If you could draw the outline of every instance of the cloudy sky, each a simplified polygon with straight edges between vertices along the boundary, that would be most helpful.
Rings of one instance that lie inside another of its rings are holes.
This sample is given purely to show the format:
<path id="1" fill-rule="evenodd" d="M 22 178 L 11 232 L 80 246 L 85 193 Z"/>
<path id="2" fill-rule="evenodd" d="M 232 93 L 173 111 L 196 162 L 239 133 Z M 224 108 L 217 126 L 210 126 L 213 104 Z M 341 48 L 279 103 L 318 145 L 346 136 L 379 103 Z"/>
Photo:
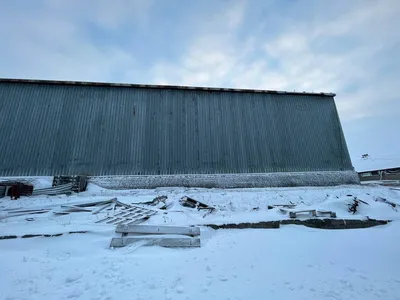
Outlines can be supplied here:
<path id="1" fill-rule="evenodd" d="M 400 1 L 394 0 L 149 0 L 0 0 L 0 77 L 92 81 L 208 86 L 337 93 L 336 101 L 353 163 L 364 153 L 383 158 L 396 156 L 400 160 L 400 96 L 396 89 L 400 84 Z"/>

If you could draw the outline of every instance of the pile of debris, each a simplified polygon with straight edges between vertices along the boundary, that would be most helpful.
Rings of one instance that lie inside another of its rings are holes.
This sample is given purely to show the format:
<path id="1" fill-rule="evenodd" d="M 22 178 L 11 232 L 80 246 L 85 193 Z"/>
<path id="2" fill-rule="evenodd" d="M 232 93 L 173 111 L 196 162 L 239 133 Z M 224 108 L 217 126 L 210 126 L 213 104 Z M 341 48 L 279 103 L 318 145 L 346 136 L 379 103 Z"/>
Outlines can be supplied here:
<path id="1" fill-rule="evenodd" d="M 358 207 L 360 204 L 361 203 L 368 205 L 369 205 L 368 203 L 362 200 L 358 199 L 356 198 L 358 197 L 354 197 L 353 199 L 353 203 L 352 204 L 348 204 L 348 211 L 353 214 L 355 214 L 357 211 Z"/>
<path id="2" fill-rule="evenodd" d="M 86 176 L 54 176 L 53 181 L 52 187 L 39 189 L 34 189 L 34 187 L 31 183 L 22 181 L 6 181 L 0 182 L 0 199 L 6 196 L 10 196 L 13 201 L 23 196 L 48 195 L 72 194 L 70 193 L 74 192 L 78 192 L 77 193 L 85 191 L 87 186 L 87 180 Z"/>
<path id="3" fill-rule="evenodd" d="M 23 182 L 3 181 L 5 182 L 0 182 L 0 198 L 7 196 L 11 197 L 12 200 L 17 199 L 21 196 L 28 196 L 32 195 L 34 189 L 33 185 L 24 183 Z"/>
<path id="4" fill-rule="evenodd" d="M 291 202 L 288 204 L 284 204 L 268 205 L 268 209 L 272 209 L 279 208 L 280 212 L 284 214 L 289 214 L 289 218 L 295 219 L 299 217 L 304 215 L 312 217 L 326 217 L 327 215 L 331 218 L 336 218 L 336 213 L 332 211 L 328 211 L 312 209 L 306 210 L 292 210 L 295 209 L 297 205 Z"/>
<path id="5" fill-rule="evenodd" d="M 100 201 L 69 204 L 62 204 L 59 208 L 49 207 L 25 209 L 18 208 L 16 209 L 7 209 L 2 211 L 6 213 L 6 215 L 0 217 L 2 219 L 27 215 L 50 213 L 57 216 L 80 212 L 81 213 L 91 213 L 92 215 L 96 215 L 101 212 L 107 212 L 106 216 L 94 222 L 96 223 L 111 224 L 123 224 L 130 225 L 140 223 L 146 220 L 159 212 L 157 210 L 146 208 L 131 204 L 126 204 L 119 201 L 115 198 L 108 200 Z M 27 221 L 33 221 L 33 218 L 26 218 Z"/>
<path id="6" fill-rule="evenodd" d="M 86 191 L 87 185 L 88 184 L 86 176 L 54 176 L 52 186 L 55 187 L 67 185 L 71 185 L 71 189 L 72 191 L 77 193 L 81 192 Z"/>
<path id="7" fill-rule="evenodd" d="M 171 201 L 167 201 L 168 197 L 164 195 L 160 196 L 156 196 L 152 201 L 138 203 L 140 204 L 153 206 L 158 209 L 165 210 L 166 210 L 172 207 L 173 206 L 173 202 Z"/>
<path id="8" fill-rule="evenodd" d="M 203 218 L 212 213 L 216 211 L 216 208 L 203 203 L 190 197 L 185 196 L 181 198 L 179 202 L 183 206 L 191 208 L 195 208 L 198 210 L 207 210 L 206 214 L 203 217 Z"/>
<path id="9" fill-rule="evenodd" d="M 116 198 L 110 200 L 110 203 L 103 203 L 101 207 L 94 211 L 93 214 L 96 214 L 103 210 L 111 210 L 112 214 L 110 214 L 104 218 L 97 221 L 94 223 L 100 223 L 122 225 L 131 225 L 143 222 L 148 219 L 153 215 L 157 214 L 157 211 L 132 204 L 128 205 L 118 201 Z M 118 212 L 116 212 L 116 208 L 120 208 Z"/>
<path id="10" fill-rule="evenodd" d="M 386 203 L 387 204 L 392 207 L 393 210 L 397 211 L 397 204 L 393 202 L 387 200 L 387 199 L 377 196 L 379 197 L 375 197 L 375 201 L 378 202 Z"/>

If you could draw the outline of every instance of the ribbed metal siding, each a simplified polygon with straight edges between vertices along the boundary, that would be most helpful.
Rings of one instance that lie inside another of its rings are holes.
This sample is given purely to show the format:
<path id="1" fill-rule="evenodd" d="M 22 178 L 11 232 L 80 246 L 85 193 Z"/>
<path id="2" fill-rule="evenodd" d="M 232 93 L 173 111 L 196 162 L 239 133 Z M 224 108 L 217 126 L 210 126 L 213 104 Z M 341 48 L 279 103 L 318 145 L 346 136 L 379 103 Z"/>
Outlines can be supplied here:
<path id="1" fill-rule="evenodd" d="M 299 95 L 212 91 L 69 85 L 13 83 L 0 83 L 1 142 L 0 155 L 0 176 L 46 175 L 71 174 L 106 175 L 195 174 L 286 172 L 352 170 L 351 163 L 334 102 L 333 97 L 318 95 Z"/>

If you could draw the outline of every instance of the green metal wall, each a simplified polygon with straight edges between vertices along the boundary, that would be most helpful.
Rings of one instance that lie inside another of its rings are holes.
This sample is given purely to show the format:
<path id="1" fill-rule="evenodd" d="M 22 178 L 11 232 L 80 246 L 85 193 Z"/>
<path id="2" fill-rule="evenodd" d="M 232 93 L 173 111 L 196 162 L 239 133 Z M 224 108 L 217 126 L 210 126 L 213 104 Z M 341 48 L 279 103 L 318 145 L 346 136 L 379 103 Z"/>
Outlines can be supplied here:
<path id="1" fill-rule="evenodd" d="M 333 95 L 319 94 L 279 93 L 246 91 L 210 90 L 199 88 L 153 87 L 100 85 L 45 82 L 32 82 L 0 80 L 0 136 L 1 140 L 0 155 L 0 176 L 51 175 L 61 174 L 118 175 L 258 173 L 279 172 L 327 171 L 353 170 L 334 101 Z"/>

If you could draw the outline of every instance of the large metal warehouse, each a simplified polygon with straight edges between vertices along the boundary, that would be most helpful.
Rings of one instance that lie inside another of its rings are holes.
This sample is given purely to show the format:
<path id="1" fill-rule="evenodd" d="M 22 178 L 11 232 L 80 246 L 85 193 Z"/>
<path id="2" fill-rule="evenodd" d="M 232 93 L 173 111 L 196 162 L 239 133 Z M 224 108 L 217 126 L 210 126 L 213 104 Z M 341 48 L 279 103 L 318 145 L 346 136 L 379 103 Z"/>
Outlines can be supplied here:
<path id="1" fill-rule="evenodd" d="M 189 87 L 120 84 L 9 79 L 0 79 L 0 139 L 0 176 L 26 176 L 89 175 L 93 181 L 112 187 L 198 186 L 211 187 L 293 186 L 298 185 L 328 185 L 359 182 L 352 166 L 334 101 L 334 94 L 326 94 Z"/>

